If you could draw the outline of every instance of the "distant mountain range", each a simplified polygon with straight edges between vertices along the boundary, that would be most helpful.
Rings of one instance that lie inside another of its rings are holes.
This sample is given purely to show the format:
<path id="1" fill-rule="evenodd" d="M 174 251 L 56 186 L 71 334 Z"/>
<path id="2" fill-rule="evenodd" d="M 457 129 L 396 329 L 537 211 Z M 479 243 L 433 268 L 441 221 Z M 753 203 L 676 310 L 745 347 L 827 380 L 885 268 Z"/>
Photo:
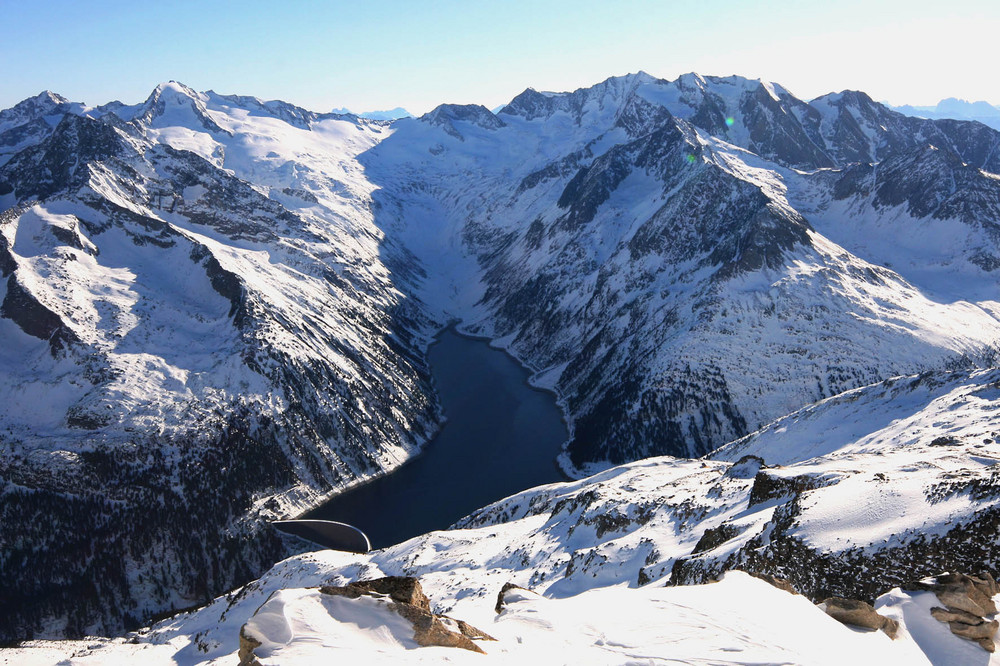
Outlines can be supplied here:
<path id="1" fill-rule="evenodd" d="M 940 101 L 936 106 L 914 106 L 910 105 L 896 106 L 889 106 L 892 110 L 911 116 L 934 119 L 946 119 L 975 120 L 1000 131 L 1000 108 L 983 101 L 971 102 L 955 98 L 948 98 Z"/>
<path id="2" fill-rule="evenodd" d="M 853 90 L 804 101 L 766 80 L 686 74 L 671 82 L 639 72 L 564 94 L 525 90 L 495 114 L 483 106 L 443 104 L 419 118 L 379 120 L 161 83 L 142 104 L 89 107 L 47 92 L 0 112 L 0 334 L 0 498 L 0 579 L 4 580 L 0 640 L 121 632 L 165 611 L 196 605 L 259 576 L 288 552 L 266 523 L 302 512 L 354 483 L 390 471 L 416 454 L 443 423 L 424 355 L 434 333 L 451 321 L 517 356 L 533 373 L 532 383 L 555 391 L 572 434 L 558 463 L 577 483 L 532 491 L 477 513 L 460 524 L 468 528 L 512 526 L 504 554 L 476 551 L 472 578 L 489 562 L 509 576 L 544 589 L 658 581 L 699 582 L 735 567 L 791 578 L 812 599 L 827 593 L 872 598 L 901 580 L 979 564 L 996 570 L 996 555 L 975 544 L 996 543 L 1000 436 L 991 427 L 1000 329 L 1000 133 L 978 122 L 905 116 Z M 424 567 L 408 547 L 374 556 L 386 572 Z M 445 559 L 467 547 L 426 537 L 410 544 Z M 464 579 L 447 588 L 458 600 L 474 585 Z M 850 535 L 835 525 L 850 511 Z"/>
<path id="3" fill-rule="evenodd" d="M 335 113 L 349 115 L 355 115 L 362 118 L 377 120 L 396 120 L 402 118 L 414 117 L 407 110 L 401 107 L 397 107 L 389 110 L 377 111 L 369 111 L 358 113 L 351 111 L 346 108 L 333 109 L 332 112 Z"/>

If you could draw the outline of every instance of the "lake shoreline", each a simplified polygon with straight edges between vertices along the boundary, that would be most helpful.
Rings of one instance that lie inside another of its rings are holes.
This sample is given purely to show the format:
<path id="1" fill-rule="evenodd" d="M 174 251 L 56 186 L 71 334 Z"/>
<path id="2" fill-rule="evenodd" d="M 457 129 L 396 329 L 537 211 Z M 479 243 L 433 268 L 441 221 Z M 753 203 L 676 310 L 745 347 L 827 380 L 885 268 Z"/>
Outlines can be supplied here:
<path id="1" fill-rule="evenodd" d="M 503 349 L 490 345 L 490 339 L 461 332 L 454 321 L 441 329 L 427 348 L 426 357 L 433 386 L 441 405 L 443 418 L 440 429 L 421 448 L 420 452 L 387 474 L 372 478 L 332 497 L 298 518 L 335 520 L 352 524 L 366 532 L 378 549 L 429 531 L 444 529 L 483 506 L 538 485 L 572 480 L 558 462 L 570 432 L 555 392 L 529 383 L 532 371 Z"/>

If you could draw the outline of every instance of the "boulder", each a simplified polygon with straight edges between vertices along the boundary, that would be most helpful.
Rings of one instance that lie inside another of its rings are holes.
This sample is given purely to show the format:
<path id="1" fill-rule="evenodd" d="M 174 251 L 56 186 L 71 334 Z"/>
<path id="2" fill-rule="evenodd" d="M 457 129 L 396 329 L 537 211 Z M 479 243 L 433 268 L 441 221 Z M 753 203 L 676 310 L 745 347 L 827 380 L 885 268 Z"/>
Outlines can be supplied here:
<path id="1" fill-rule="evenodd" d="M 896 637 L 899 625 L 896 620 L 883 616 L 876 612 L 872 605 L 860 600 L 832 597 L 825 600 L 819 605 L 828 615 L 845 624 L 872 630 L 881 630 L 892 639 Z"/>
<path id="2" fill-rule="evenodd" d="M 1000 594 L 1000 585 L 989 572 L 984 572 L 976 576 L 968 576 L 976 587 L 980 589 L 990 597 Z"/>
<path id="3" fill-rule="evenodd" d="M 414 640 L 422 647 L 435 646 L 460 648 L 484 654 L 483 650 L 473 642 L 472 637 L 461 633 L 462 627 L 455 621 L 448 622 L 457 630 L 449 629 L 444 622 L 451 619 L 436 615 L 426 610 L 407 604 L 390 602 L 390 608 L 412 624 L 414 628 Z M 471 628 L 478 638 L 494 639 L 483 632 L 463 622 L 467 630 Z"/>
<path id="4" fill-rule="evenodd" d="M 973 625 L 960 622 L 949 622 L 949 627 L 954 634 L 961 637 L 969 640 L 978 641 L 982 639 L 988 639 L 992 641 L 1000 624 L 994 620 L 992 621 L 984 621 L 977 625 Z"/>
<path id="5" fill-rule="evenodd" d="M 978 625 L 984 622 L 984 618 L 962 610 L 951 610 L 938 607 L 932 607 L 930 611 L 933 617 L 943 623 L 956 622 L 971 625 Z"/>
<path id="6" fill-rule="evenodd" d="M 948 625 L 954 635 L 977 643 L 985 650 L 992 653 L 996 648 L 994 638 L 1000 625 L 994 620 L 986 620 L 984 616 L 996 613 L 998 608 L 992 598 L 1000 591 L 1000 587 L 991 574 L 985 573 L 975 576 L 945 573 L 938 576 L 907 584 L 906 589 L 933 592 L 947 608 L 935 607 L 931 608 L 931 615 L 936 619 Z"/>

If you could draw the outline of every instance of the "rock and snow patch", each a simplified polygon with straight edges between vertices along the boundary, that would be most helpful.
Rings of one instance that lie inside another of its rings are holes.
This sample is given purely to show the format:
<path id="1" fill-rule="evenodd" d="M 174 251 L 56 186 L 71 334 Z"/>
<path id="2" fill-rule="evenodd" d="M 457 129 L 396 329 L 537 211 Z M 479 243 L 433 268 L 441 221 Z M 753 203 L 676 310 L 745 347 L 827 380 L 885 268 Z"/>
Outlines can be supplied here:
<path id="1" fill-rule="evenodd" d="M 429 601 L 415 578 L 386 577 L 352 583 L 346 586 L 324 586 L 317 589 L 280 590 L 272 595 L 240 629 L 240 666 L 265 666 L 269 664 L 293 663 L 316 652 L 317 661 L 322 658 L 355 656 L 363 659 L 400 649 L 411 650 L 421 647 L 459 648 L 479 653 L 485 653 L 475 641 L 494 641 L 491 636 L 460 620 L 432 613 Z"/>
<path id="2" fill-rule="evenodd" d="M 834 621 L 800 595 L 792 595 L 737 571 L 717 583 L 679 588 L 648 587 L 637 589 L 618 587 L 594 589 L 560 600 L 524 592 L 507 594 L 501 614 L 494 613 L 492 596 L 479 598 L 466 607 L 476 609 L 474 621 L 494 636 L 486 655 L 440 647 L 418 647 L 411 623 L 388 609 L 384 600 L 363 596 L 356 599 L 325 595 L 316 588 L 301 587 L 335 571 L 328 568 L 308 577 L 291 580 L 260 607 L 259 594 L 252 592 L 230 604 L 224 597 L 205 609 L 175 618 L 129 640 L 68 644 L 61 663 L 71 666 L 136 663 L 197 665 L 234 664 L 252 648 L 259 664 L 312 664 L 352 658 L 367 663 L 493 663 L 616 664 L 665 660 L 676 664 L 731 663 L 800 663 L 807 664 L 880 663 L 931 664 L 912 640 L 892 641 L 881 633 L 857 633 Z M 53 644 L 35 643 L 6 654 L 21 664 L 32 666 L 54 662 Z M 239 655 L 241 626 L 246 622 L 244 653 Z"/>

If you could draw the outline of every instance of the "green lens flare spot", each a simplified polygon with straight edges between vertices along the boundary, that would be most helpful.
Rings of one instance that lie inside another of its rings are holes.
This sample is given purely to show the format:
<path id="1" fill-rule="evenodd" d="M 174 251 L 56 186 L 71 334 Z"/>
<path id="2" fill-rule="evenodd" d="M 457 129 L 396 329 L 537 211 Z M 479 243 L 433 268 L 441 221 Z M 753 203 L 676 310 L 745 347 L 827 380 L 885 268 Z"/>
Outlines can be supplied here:
<path id="1" fill-rule="evenodd" d="M 691 154 L 687 154 L 685 160 L 690 164 L 694 164 L 696 160 L 696 159 L 695 155 Z"/>
<path id="2" fill-rule="evenodd" d="M 727 127 L 731 127 L 734 125 L 735 121 L 733 117 L 728 117 L 725 119 L 725 123 Z"/>

